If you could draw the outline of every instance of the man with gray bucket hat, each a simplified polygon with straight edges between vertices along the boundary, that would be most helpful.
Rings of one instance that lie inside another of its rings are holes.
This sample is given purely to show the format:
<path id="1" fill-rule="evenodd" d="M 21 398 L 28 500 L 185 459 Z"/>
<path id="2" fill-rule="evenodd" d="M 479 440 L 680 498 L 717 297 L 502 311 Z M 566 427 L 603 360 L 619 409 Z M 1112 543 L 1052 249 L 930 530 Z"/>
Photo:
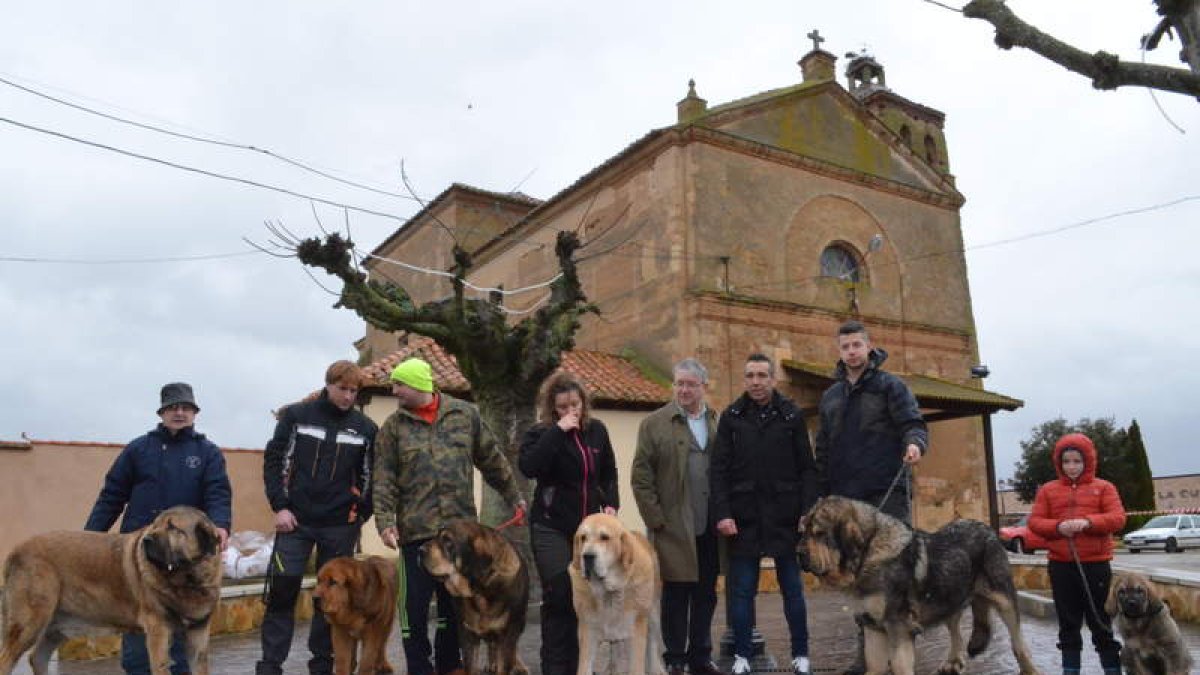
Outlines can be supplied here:
<path id="1" fill-rule="evenodd" d="M 223 549 L 226 543 L 232 520 L 231 489 L 224 458 L 219 448 L 193 427 L 199 409 L 191 385 L 174 381 L 162 387 L 157 411 L 160 421 L 156 428 L 130 442 L 120 453 L 107 474 L 102 488 L 85 526 L 87 531 L 106 532 L 124 512 L 120 528 L 121 533 L 134 531 L 152 522 L 159 513 L 173 506 L 188 505 L 204 511 L 217 527 Z M 131 675 L 150 675 L 151 671 L 143 633 L 126 633 L 122 639 L 121 661 L 124 671 Z M 178 633 L 171 644 L 172 675 L 187 673 L 186 643 Z"/>

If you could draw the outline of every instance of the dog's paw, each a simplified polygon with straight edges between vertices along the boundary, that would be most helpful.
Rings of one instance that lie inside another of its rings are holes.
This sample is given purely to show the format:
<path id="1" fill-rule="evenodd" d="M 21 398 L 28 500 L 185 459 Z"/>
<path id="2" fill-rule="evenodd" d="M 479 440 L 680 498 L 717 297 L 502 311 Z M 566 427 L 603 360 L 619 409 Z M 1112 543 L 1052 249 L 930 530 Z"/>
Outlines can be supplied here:
<path id="1" fill-rule="evenodd" d="M 939 668 L 935 671 L 935 675 L 963 675 L 966 668 L 966 663 L 960 658 L 955 659 L 949 659 L 940 665 Z"/>

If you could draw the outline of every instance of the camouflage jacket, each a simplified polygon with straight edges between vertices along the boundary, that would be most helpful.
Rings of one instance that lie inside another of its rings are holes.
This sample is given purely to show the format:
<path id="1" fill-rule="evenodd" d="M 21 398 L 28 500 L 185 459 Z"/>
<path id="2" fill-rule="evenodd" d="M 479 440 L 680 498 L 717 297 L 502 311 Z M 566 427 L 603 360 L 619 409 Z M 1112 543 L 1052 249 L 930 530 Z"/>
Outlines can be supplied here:
<path id="1" fill-rule="evenodd" d="M 440 393 L 440 401 L 435 421 L 431 424 L 403 408 L 388 417 L 376 437 L 376 457 L 373 483 L 376 526 L 380 532 L 390 527 L 397 526 L 401 544 L 433 537 L 441 527 L 453 520 L 463 518 L 476 519 L 473 466 L 479 469 L 487 483 L 499 492 L 514 507 L 520 499 L 511 466 L 490 430 L 484 425 L 476 406 Z"/>

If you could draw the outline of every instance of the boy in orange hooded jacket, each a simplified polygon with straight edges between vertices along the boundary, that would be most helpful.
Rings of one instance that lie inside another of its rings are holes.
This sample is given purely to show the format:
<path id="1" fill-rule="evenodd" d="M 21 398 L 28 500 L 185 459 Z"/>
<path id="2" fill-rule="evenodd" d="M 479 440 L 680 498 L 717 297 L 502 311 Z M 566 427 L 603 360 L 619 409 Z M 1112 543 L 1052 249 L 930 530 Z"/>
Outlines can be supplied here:
<path id="1" fill-rule="evenodd" d="M 1039 487 L 1028 523 L 1029 528 L 1047 540 L 1049 562 L 1048 569 L 1059 625 L 1059 641 L 1064 675 L 1080 674 L 1082 645 L 1081 625 L 1086 620 L 1105 675 L 1120 675 L 1120 645 L 1113 636 L 1110 617 L 1104 613 L 1103 605 L 1111 582 L 1112 537 L 1125 524 L 1126 516 L 1119 494 L 1113 484 L 1096 476 L 1098 461 L 1096 449 L 1090 439 L 1083 434 L 1073 433 L 1062 437 L 1054 447 L 1052 459 L 1058 478 Z"/>

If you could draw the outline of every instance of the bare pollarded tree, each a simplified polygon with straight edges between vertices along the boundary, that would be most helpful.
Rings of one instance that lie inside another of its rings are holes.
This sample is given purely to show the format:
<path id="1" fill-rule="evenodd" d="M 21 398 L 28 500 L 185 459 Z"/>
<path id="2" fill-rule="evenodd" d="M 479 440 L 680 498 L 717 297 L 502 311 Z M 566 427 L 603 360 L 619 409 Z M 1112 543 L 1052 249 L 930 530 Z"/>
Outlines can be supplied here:
<path id="1" fill-rule="evenodd" d="M 1090 53 L 1075 47 L 1023 21 L 1001 0 L 971 0 L 961 9 L 965 16 L 984 20 L 992 24 L 996 30 L 995 41 L 1000 48 L 1024 47 L 1055 63 L 1091 79 L 1094 88 L 1107 90 L 1125 86 L 1137 86 L 1200 97 L 1200 0 L 1154 0 L 1158 13 L 1162 18 L 1150 33 L 1142 37 L 1142 44 L 1147 50 L 1156 48 L 1164 36 L 1177 37 L 1181 44 L 1180 60 L 1189 65 L 1187 69 L 1119 60 L 1117 55 L 1102 51 Z"/>
<path id="2" fill-rule="evenodd" d="M 431 337 L 457 359 L 458 367 L 471 385 L 472 394 L 486 424 L 505 446 L 505 453 L 516 468 L 519 438 L 533 422 L 536 393 L 542 381 L 560 365 L 562 352 L 571 350 L 583 315 L 597 312 L 596 306 L 589 302 L 580 285 L 574 257 L 581 244 L 576 234 L 565 230 L 557 235 L 555 251 L 560 274 L 551 282 L 548 302 L 520 322 L 510 323 L 497 292 L 486 298 L 467 298 L 464 292 L 466 277 L 472 266 L 472 256 L 458 245 L 453 248 L 453 295 L 418 305 L 404 288 L 389 281 L 370 278 L 356 263 L 353 241 L 337 233 L 299 240 L 277 226 L 272 231 L 286 249 L 306 266 L 319 268 L 340 279 L 343 284 L 336 307 L 349 308 L 375 327 L 388 332 L 407 331 Z M 507 508 L 496 493 L 486 488 L 481 520 L 493 526 L 508 517 Z M 512 536 L 527 546 L 525 528 L 513 528 Z M 522 477 L 522 492 L 530 493 Z"/>

